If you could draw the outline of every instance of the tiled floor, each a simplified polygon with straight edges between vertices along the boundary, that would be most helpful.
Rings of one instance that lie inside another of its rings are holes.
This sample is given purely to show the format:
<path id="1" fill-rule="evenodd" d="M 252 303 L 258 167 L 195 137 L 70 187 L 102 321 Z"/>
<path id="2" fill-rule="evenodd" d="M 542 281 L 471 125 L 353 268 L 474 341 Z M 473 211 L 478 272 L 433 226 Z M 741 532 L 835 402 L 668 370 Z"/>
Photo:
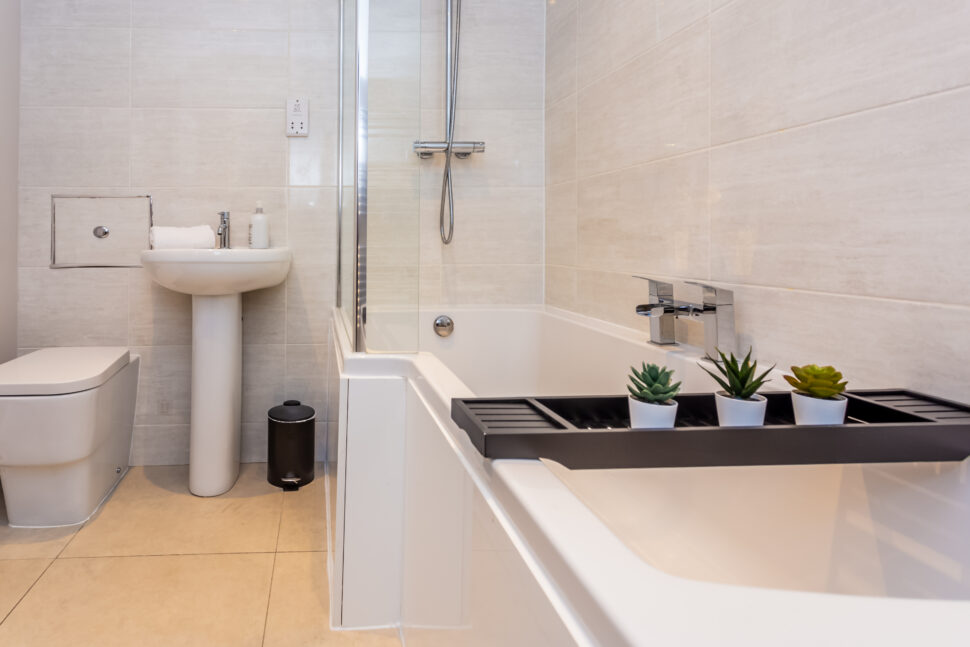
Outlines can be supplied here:
<path id="1" fill-rule="evenodd" d="M 300 647 L 318 645 L 365 647 L 400 646 L 396 631 L 338 632 L 330 631 L 326 557 L 325 479 L 323 465 L 317 466 L 317 480 L 297 492 L 283 492 L 265 482 L 265 464 L 244 464 L 235 488 L 221 497 L 199 498 L 187 492 L 187 466 L 132 468 L 109 501 L 90 522 L 79 528 L 39 530 L 9 528 L 0 506 L 0 647 L 94 646 L 271 646 Z"/>

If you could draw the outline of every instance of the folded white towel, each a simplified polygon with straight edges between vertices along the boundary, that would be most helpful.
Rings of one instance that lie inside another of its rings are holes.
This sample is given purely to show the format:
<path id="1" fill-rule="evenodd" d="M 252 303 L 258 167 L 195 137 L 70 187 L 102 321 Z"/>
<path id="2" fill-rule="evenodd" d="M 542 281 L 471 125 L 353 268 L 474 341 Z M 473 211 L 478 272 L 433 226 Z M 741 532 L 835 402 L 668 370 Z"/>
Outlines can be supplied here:
<path id="1" fill-rule="evenodd" d="M 190 227 L 152 226 L 150 232 L 150 241 L 152 249 L 212 249 L 215 245 L 215 233 L 209 225 L 199 225 Z"/>

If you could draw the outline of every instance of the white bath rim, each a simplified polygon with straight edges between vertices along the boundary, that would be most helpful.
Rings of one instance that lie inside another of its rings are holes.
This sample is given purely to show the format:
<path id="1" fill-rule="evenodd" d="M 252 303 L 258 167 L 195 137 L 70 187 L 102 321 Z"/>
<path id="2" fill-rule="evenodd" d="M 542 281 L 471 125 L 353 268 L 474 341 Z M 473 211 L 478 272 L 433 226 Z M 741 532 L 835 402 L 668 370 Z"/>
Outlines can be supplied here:
<path id="1" fill-rule="evenodd" d="M 392 376 L 406 378 L 412 384 L 460 462 L 518 550 L 578 644 L 658 644 L 781 645 L 912 645 L 930 640 L 939 645 L 964 645 L 970 625 L 970 601 L 875 597 L 762 588 L 700 581 L 669 574 L 652 566 L 635 554 L 540 460 L 484 460 L 450 416 L 451 398 L 476 396 L 444 363 L 430 352 L 369 354 L 353 352 L 341 315 L 335 314 L 334 338 L 341 360 L 341 378 Z M 494 310 L 536 312 L 627 340 L 638 331 L 546 306 L 523 306 L 498 308 L 464 307 L 437 308 L 421 312 L 421 321 L 434 314 Z M 700 357 L 696 349 L 682 348 L 671 353 Z"/>

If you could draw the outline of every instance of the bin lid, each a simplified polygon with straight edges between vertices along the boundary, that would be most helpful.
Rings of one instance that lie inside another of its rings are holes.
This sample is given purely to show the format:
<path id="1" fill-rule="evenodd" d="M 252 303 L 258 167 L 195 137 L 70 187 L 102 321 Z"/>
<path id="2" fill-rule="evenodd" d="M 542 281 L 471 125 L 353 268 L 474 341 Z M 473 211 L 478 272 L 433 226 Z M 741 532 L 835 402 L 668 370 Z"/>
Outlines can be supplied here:
<path id="1" fill-rule="evenodd" d="M 303 422 L 314 418 L 315 412 L 313 408 L 303 404 L 297 400 L 287 400 L 281 405 L 271 408 L 268 413 L 269 417 L 274 420 L 284 422 Z"/>

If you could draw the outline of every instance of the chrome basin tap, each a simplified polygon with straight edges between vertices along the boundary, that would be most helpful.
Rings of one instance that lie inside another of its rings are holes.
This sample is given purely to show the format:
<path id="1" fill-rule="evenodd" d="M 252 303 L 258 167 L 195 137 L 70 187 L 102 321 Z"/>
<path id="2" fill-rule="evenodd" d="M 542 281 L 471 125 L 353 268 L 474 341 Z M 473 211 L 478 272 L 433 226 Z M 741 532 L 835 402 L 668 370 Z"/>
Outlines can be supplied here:
<path id="1" fill-rule="evenodd" d="M 230 249 L 230 211 L 223 211 L 218 214 L 220 217 L 220 223 L 216 233 L 217 239 L 217 249 Z"/>
<path id="2" fill-rule="evenodd" d="M 674 296 L 674 284 L 640 276 L 636 277 L 649 281 L 649 303 L 636 305 L 636 313 L 651 318 L 651 342 L 660 345 L 677 345 L 675 321 L 678 317 L 690 322 L 698 322 L 704 325 L 704 347 L 706 355 L 717 358 L 717 350 L 727 353 L 735 352 L 737 344 L 735 328 L 732 291 L 697 282 L 685 282 L 683 290 L 695 292 L 692 300 L 677 300 Z"/>

